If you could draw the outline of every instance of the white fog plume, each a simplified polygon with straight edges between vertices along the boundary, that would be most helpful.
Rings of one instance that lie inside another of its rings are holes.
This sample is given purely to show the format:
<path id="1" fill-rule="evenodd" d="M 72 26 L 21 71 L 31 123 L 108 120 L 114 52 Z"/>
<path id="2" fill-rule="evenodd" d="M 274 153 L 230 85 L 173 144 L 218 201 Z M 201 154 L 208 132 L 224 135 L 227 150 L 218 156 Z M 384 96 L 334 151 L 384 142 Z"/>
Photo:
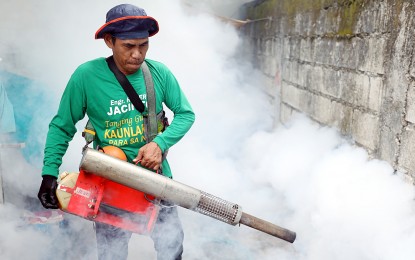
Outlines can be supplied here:
<path id="1" fill-rule="evenodd" d="M 304 117 L 296 118 L 287 125 L 272 128 L 273 109 L 262 89 L 264 84 L 259 74 L 248 61 L 238 56 L 242 42 L 235 28 L 216 19 L 211 13 L 224 3 L 235 6 L 246 1 L 198 1 L 198 8 L 193 8 L 178 1 L 132 1 L 160 22 L 160 33 L 150 39 L 150 49 L 147 57 L 165 63 L 177 77 L 196 113 L 195 125 L 179 144 L 170 149 L 169 157 L 175 179 L 229 201 L 240 204 L 245 212 L 297 232 L 297 240 L 291 244 L 244 226 L 231 226 L 191 211 L 179 209 L 185 232 L 184 259 L 409 259 L 415 255 L 414 187 L 401 180 L 385 162 L 370 159 L 365 151 L 350 144 L 333 129 L 316 125 Z M 79 64 L 93 58 L 111 55 L 103 42 L 94 40 L 94 33 L 104 23 L 106 11 L 123 1 L 75 1 L 64 3 L 49 0 L 40 2 L 4 1 L 0 4 L 0 13 L 7 22 L 0 25 L 0 31 L 9 37 L 0 39 L 0 69 L 23 75 L 44 84 L 40 91 L 53 93 L 56 104 L 33 104 L 46 110 L 54 110 L 32 124 L 33 129 L 48 124 L 68 78 Z M 69 230 L 52 224 L 48 228 L 27 224 L 24 206 L 38 204 L 35 198 L 40 181 L 40 169 L 25 162 L 21 155 L 2 151 L 2 159 L 7 193 L 26 195 L 17 205 L 0 205 L 0 259 L 47 259 L 55 254 L 61 259 L 95 259 L 95 241 L 91 222 L 72 216 L 64 216 L 71 220 Z M 134 235 L 130 243 L 130 259 L 144 258 L 153 260 L 155 255 L 149 239 Z M 81 155 L 82 139 L 79 132 L 65 157 L 61 170 L 77 170 Z M 208 12 L 201 11 L 202 6 L 208 6 Z"/>

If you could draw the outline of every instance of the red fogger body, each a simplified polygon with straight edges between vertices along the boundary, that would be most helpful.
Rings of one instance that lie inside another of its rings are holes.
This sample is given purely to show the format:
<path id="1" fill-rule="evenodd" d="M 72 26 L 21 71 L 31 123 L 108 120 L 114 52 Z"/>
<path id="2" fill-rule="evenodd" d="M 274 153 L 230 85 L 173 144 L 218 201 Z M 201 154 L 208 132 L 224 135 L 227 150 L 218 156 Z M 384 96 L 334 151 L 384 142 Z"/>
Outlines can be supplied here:
<path id="1" fill-rule="evenodd" d="M 61 177 L 57 190 L 57 194 L 61 209 L 65 211 L 88 219 L 113 225 L 136 233 L 145 234 L 150 233 L 157 219 L 159 207 L 151 202 L 155 197 L 208 216 L 232 225 L 242 224 L 258 230 L 291 243 L 296 240 L 296 233 L 243 212 L 241 206 L 166 177 L 122 160 L 113 157 L 93 149 L 88 148 L 84 150 L 80 166 L 80 174 L 67 174 Z"/>
<path id="2" fill-rule="evenodd" d="M 162 200 L 194 211 L 208 216 L 232 225 L 242 224 L 253 228 L 284 240 L 288 242 L 293 243 L 296 237 L 296 233 L 287 229 L 281 227 L 243 212 L 240 205 L 227 201 L 213 195 L 184 184 L 159 174 L 155 174 L 151 171 L 127 162 L 118 159 L 92 149 L 88 148 L 84 150 L 82 159 L 80 165 L 81 169 L 89 174 L 93 174 L 129 187 L 135 190 L 150 194 Z"/>
<path id="3" fill-rule="evenodd" d="M 92 221 L 105 223 L 111 225 L 136 233 L 143 234 L 150 234 L 153 228 L 157 218 L 160 207 L 154 204 L 155 197 L 106 179 L 102 177 L 85 172 L 81 169 L 79 173 L 63 173 L 56 192 L 61 210 L 68 213 L 73 214 Z"/>

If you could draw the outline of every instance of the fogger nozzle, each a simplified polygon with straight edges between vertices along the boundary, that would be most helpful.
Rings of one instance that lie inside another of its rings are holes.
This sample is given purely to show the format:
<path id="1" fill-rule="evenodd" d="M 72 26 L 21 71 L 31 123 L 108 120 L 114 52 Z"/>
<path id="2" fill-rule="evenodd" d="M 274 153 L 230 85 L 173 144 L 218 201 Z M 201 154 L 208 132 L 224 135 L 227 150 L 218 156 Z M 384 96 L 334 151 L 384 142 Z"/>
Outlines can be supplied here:
<path id="1" fill-rule="evenodd" d="M 243 224 L 292 243 L 296 239 L 296 234 L 289 230 L 285 229 L 263 220 L 242 212 L 242 208 L 237 204 L 232 203 L 171 179 L 135 165 L 110 156 L 93 149 L 88 148 L 84 150 L 82 159 L 80 164 L 80 168 L 85 171 L 126 186 L 143 192 L 173 203 L 180 206 L 203 214 L 232 225 Z"/>

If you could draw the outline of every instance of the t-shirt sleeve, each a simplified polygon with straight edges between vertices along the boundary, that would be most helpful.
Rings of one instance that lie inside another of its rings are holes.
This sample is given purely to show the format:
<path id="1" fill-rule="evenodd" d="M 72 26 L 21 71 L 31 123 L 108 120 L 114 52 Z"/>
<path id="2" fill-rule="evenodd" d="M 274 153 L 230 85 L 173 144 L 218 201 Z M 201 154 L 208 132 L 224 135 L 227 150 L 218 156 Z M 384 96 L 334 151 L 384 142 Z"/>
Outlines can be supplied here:
<path id="1" fill-rule="evenodd" d="M 174 117 L 170 125 L 166 129 L 165 131 L 154 138 L 153 141 L 157 143 L 163 152 L 168 149 L 179 141 L 188 131 L 192 125 L 195 119 L 195 115 L 191 106 L 188 100 L 179 85 L 179 84 L 173 74 L 165 67 L 164 82 L 165 99 L 164 101 L 165 105 L 174 113 Z"/>
<path id="2" fill-rule="evenodd" d="M 86 100 L 82 82 L 82 73 L 78 71 L 75 71 L 68 83 L 65 89 L 61 99 L 58 111 L 50 123 L 45 145 L 42 175 L 47 175 L 58 176 L 59 172 L 59 168 L 62 163 L 62 159 L 68 147 L 70 141 L 71 141 L 77 130 L 75 124 L 85 116 L 86 106 Z"/>

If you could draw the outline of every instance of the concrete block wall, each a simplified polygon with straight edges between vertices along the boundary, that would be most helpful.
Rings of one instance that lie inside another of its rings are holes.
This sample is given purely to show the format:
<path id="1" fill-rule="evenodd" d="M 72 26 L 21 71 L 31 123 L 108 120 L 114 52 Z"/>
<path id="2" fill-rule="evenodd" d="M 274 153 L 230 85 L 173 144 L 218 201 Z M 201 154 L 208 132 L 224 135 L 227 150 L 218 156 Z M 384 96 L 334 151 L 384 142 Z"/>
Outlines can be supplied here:
<path id="1" fill-rule="evenodd" d="M 304 113 L 317 122 L 338 128 L 341 133 L 352 138 L 356 144 L 366 148 L 373 157 L 388 161 L 397 170 L 406 174 L 412 181 L 415 177 L 415 133 L 415 1 L 409 0 L 257 0 L 243 6 L 244 19 L 251 20 L 242 29 L 251 48 L 254 61 L 268 79 L 267 88 L 277 106 L 275 119 L 285 123 L 295 113 Z"/>

